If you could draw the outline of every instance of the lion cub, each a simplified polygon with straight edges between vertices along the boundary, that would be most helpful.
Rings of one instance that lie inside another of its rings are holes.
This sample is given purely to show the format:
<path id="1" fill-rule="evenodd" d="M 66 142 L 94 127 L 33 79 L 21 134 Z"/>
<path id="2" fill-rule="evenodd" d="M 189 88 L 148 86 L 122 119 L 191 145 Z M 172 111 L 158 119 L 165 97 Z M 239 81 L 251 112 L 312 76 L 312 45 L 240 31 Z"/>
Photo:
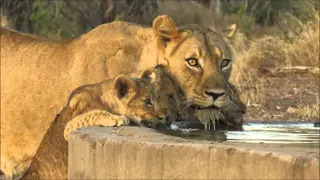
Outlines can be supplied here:
<path id="1" fill-rule="evenodd" d="M 84 86 L 74 91 L 74 95 L 72 100 L 70 100 L 70 107 L 76 107 L 73 116 L 74 118 L 68 122 L 65 128 L 64 133 L 65 138 L 67 139 L 69 133 L 78 128 L 86 126 L 93 126 L 97 125 L 106 126 L 116 126 L 127 125 L 131 122 L 141 126 L 155 127 L 158 123 L 167 124 L 177 118 L 177 115 L 181 108 L 179 91 L 179 87 L 174 82 L 168 73 L 164 66 L 160 65 L 154 68 L 144 71 L 141 75 L 141 79 L 132 78 L 130 75 L 121 75 L 116 77 L 114 81 L 105 81 L 100 84 Z M 100 109 L 98 110 L 88 111 L 91 109 Z M 83 114 L 84 111 L 88 113 Z M 134 76 L 137 74 L 131 74 Z"/>
<path id="2" fill-rule="evenodd" d="M 64 134 L 67 139 L 69 133 L 79 127 L 98 125 L 107 126 L 117 126 L 126 125 L 131 121 L 139 125 L 154 126 L 159 123 L 168 123 L 171 119 L 175 119 L 180 108 L 178 91 L 175 91 L 177 87 L 166 70 L 161 66 L 144 71 L 138 79 L 130 75 L 119 75 L 113 80 L 108 80 L 97 84 L 87 85 L 78 88 L 71 93 L 67 104 L 63 110 L 58 114 L 45 135 L 32 162 L 32 163 L 23 179 L 67 179 L 68 147 L 68 143 L 65 139 Z"/>

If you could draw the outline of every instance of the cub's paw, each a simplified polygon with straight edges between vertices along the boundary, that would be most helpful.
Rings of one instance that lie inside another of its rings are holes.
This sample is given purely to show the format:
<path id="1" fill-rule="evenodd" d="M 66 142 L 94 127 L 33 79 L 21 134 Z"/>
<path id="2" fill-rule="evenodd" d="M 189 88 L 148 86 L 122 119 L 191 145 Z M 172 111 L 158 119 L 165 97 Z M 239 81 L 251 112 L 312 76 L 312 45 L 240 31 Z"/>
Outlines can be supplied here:
<path id="1" fill-rule="evenodd" d="M 127 117 L 123 116 L 119 116 L 103 110 L 94 110 L 77 116 L 68 122 L 64 130 L 64 136 L 67 141 L 67 139 L 69 135 L 69 133 L 77 129 L 77 128 L 93 126 L 101 126 L 112 127 L 119 126 L 128 125 L 130 121 Z"/>
<path id="2" fill-rule="evenodd" d="M 122 126 L 127 125 L 131 122 L 130 121 L 127 117 L 123 116 L 119 116 L 113 115 L 115 116 L 101 116 L 99 117 L 97 125 L 105 126 L 107 127 Z"/>
<path id="3" fill-rule="evenodd" d="M 117 126 L 124 126 L 129 125 L 130 121 L 130 119 L 124 116 L 119 116 L 121 117 L 117 122 Z"/>

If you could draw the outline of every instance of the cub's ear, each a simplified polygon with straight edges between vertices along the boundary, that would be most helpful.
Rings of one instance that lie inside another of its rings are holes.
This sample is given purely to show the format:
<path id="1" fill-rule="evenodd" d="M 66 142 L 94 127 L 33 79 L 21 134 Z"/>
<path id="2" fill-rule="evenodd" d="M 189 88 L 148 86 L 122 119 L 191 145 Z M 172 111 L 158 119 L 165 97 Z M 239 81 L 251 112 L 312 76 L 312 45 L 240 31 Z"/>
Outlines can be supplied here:
<path id="1" fill-rule="evenodd" d="M 162 64 L 159 64 L 157 65 L 153 68 L 159 71 L 168 72 L 166 73 L 170 72 L 170 68 L 166 65 Z"/>
<path id="2" fill-rule="evenodd" d="M 233 39 L 235 36 L 237 32 L 238 28 L 236 24 L 233 24 L 229 26 L 224 30 L 224 36 L 229 39 Z"/>
<path id="3" fill-rule="evenodd" d="M 140 76 L 141 79 L 146 81 L 150 83 L 151 83 L 155 82 L 157 74 L 156 76 L 156 72 L 155 69 L 148 69 L 144 71 L 143 71 Z"/>
<path id="4" fill-rule="evenodd" d="M 166 47 L 167 43 L 178 38 L 179 37 L 179 33 L 177 28 L 173 21 L 172 20 L 168 15 L 163 15 L 156 17 L 153 22 L 153 30 L 155 35 L 163 46 L 164 47 Z"/>
<path id="5" fill-rule="evenodd" d="M 114 83 L 114 89 L 116 93 L 118 99 L 127 101 L 128 102 L 130 101 L 132 97 L 136 94 L 137 90 L 137 83 L 131 76 L 125 75 L 119 75 L 115 78 Z"/>

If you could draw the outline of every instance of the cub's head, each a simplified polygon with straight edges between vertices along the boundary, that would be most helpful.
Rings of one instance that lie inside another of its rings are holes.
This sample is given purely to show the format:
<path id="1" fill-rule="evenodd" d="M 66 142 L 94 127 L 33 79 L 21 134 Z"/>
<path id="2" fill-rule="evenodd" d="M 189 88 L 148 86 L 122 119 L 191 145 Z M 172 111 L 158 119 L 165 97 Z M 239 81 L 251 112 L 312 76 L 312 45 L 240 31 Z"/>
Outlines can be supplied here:
<path id="1" fill-rule="evenodd" d="M 120 75 L 115 78 L 114 83 L 114 87 L 116 94 L 116 98 L 118 102 L 120 111 L 121 114 L 127 117 L 135 123 L 139 125 L 146 126 L 150 126 L 154 127 L 159 124 L 163 124 L 170 125 L 172 118 L 175 118 L 178 112 L 176 98 L 175 100 L 174 88 L 171 88 L 169 83 L 164 86 L 160 85 L 165 83 L 162 83 L 161 76 L 163 76 L 158 69 L 145 70 L 141 75 L 141 78 L 135 78 L 131 76 L 127 75 Z M 166 91 L 162 92 L 161 90 L 165 89 L 167 87 Z"/>
<path id="2" fill-rule="evenodd" d="M 158 51 L 161 57 L 166 63 L 175 80 L 179 83 L 186 95 L 188 102 L 195 105 L 199 108 L 205 108 L 210 107 L 221 108 L 229 103 L 230 96 L 228 92 L 228 82 L 231 70 L 233 59 L 231 48 L 227 42 L 236 34 L 236 25 L 230 26 L 225 36 L 219 34 L 209 29 L 202 28 L 197 26 L 192 26 L 181 28 L 177 28 L 171 19 L 166 15 L 163 16 L 158 16 L 153 23 L 153 28 L 154 34 L 157 40 L 157 45 Z"/>
<path id="3" fill-rule="evenodd" d="M 177 119 L 183 107 L 182 106 L 183 98 L 185 98 L 184 94 L 182 90 L 179 85 L 175 82 L 167 68 L 163 65 L 157 65 L 155 68 L 149 69 L 141 73 L 140 78 L 152 84 L 155 89 L 155 98 L 157 102 L 159 110 L 163 111 L 168 108 L 168 117 L 170 122 L 171 122 Z"/>

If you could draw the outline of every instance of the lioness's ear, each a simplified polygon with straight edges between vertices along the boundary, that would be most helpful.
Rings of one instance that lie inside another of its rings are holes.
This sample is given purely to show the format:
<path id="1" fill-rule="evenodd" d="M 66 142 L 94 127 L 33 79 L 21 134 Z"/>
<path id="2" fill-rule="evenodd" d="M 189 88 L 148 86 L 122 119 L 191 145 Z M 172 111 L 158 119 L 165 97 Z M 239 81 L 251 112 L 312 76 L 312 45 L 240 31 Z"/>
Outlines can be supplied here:
<path id="1" fill-rule="evenodd" d="M 161 40 L 163 46 L 166 47 L 167 43 L 179 37 L 179 33 L 177 28 L 173 21 L 172 20 L 168 15 L 163 15 L 155 18 L 153 22 L 153 30 L 156 37 L 160 40 Z"/>
<path id="2" fill-rule="evenodd" d="M 229 39 L 233 39 L 234 38 L 236 34 L 238 29 L 236 24 L 233 24 L 229 26 L 223 31 L 225 32 L 225 36 Z"/>
<path id="3" fill-rule="evenodd" d="M 119 75 L 115 78 L 114 83 L 114 88 L 118 99 L 123 100 L 129 101 L 136 93 L 137 91 L 137 82 L 131 77 L 127 75 Z"/>
<path id="4" fill-rule="evenodd" d="M 156 78 L 156 74 L 154 69 L 149 69 L 144 71 L 140 74 L 142 75 L 139 77 L 143 80 L 145 80 L 150 83 L 154 82 Z"/>

